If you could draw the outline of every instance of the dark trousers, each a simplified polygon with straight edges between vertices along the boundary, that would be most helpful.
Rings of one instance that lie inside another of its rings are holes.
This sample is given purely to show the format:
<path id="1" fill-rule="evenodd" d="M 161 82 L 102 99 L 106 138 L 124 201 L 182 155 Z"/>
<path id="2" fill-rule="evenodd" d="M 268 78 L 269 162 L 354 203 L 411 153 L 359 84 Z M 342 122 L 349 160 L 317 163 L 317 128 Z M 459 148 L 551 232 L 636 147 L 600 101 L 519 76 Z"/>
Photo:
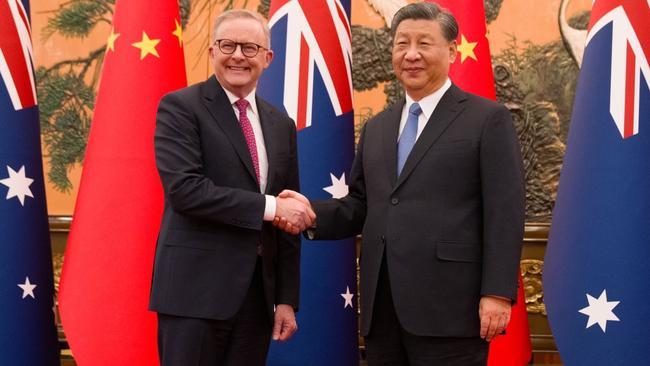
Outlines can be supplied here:
<path id="1" fill-rule="evenodd" d="M 272 327 L 266 308 L 262 280 L 261 261 L 259 258 L 253 279 L 243 304 L 235 316 L 226 320 L 213 320 L 174 316 L 158 313 L 158 343 L 161 366 L 263 366 L 266 361 Z"/>
<path id="2" fill-rule="evenodd" d="M 386 255 L 384 254 L 377 287 L 370 332 L 365 338 L 368 366 L 482 366 L 487 365 L 488 343 L 479 337 L 473 338 L 460 338 L 421 336 L 410 334 L 400 325 L 399 320 L 394 308 L 386 261 Z"/>

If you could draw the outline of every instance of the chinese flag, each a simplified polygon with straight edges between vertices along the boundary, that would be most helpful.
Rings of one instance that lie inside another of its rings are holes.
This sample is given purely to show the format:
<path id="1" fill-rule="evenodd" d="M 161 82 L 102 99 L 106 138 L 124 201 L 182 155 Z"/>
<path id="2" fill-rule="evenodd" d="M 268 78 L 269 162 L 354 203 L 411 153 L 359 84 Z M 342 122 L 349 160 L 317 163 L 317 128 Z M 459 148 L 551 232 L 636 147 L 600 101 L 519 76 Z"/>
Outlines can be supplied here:
<path id="1" fill-rule="evenodd" d="M 469 92 L 494 100 L 496 97 L 489 45 L 486 35 L 486 26 L 483 0 L 438 0 L 437 3 L 446 8 L 455 16 L 459 26 L 459 35 L 457 40 L 458 52 L 456 59 L 450 70 L 450 79 L 461 88 Z M 525 302 L 521 277 L 520 278 L 516 305 L 512 309 L 511 320 L 506 330 L 506 335 L 498 337 L 491 342 L 488 362 L 488 366 L 522 366 L 529 362 L 531 355 L 531 347 Z"/>
<path id="2" fill-rule="evenodd" d="M 102 74 L 71 231 L 67 245 L 61 281 L 59 302 L 62 323 L 74 357 L 80 366 L 125 365 L 157 365 L 156 314 L 147 310 L 154 254 L 163 205 L 163 193 L 155 165 L 153 141 L 157 104 L 165 93 L 186 86 L 182 33 L 177 0 L 136 1 L 118 0 L 115 8 L 112 31 L 108 39 Z"/>

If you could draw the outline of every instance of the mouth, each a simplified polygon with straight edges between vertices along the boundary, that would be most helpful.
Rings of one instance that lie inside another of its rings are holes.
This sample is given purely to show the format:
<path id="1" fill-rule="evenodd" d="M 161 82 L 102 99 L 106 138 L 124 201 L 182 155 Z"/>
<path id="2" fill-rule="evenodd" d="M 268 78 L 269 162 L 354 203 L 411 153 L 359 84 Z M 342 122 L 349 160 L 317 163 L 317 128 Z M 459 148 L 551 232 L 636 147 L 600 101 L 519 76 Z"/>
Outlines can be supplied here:
<path id="1" fill-rule="evenodd" d="M 404 67 L 402 70 L 407 73 L 416 73 L 424 69 L 420 67 Z"/>
<path id="2" fill-rule="evenodd" d="M 227 66 L 227 69 L 231 71 L 238 72 L 246 72 L 250 71 L 250 69 L 249 67 L 237 66 Z"/>

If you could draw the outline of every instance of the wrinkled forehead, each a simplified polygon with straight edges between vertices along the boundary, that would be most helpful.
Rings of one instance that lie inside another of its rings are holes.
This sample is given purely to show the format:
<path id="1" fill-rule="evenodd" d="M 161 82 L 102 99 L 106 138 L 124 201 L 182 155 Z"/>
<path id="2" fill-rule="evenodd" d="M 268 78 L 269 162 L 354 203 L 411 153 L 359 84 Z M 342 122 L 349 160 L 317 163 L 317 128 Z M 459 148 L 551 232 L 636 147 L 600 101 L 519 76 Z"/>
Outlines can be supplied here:
<path id="1" fill-rule="evenodd" d="M 394 35 L 393 40 L 396 40 L 400 38 L 413 38 L 417 39 L 422 38 L 434 38 L 443 37 L 442 29 L 440 24 L 437 20 L 413 19 L 407 19 L 399 23 Z"/>

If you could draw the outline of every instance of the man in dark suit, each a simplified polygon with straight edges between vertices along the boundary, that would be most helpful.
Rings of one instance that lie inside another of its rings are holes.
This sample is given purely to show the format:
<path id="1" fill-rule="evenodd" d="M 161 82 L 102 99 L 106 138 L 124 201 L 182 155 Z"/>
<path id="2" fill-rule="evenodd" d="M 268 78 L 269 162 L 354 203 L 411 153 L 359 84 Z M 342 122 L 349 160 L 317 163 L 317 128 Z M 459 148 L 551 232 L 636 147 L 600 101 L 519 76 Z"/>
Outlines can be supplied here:
<path id="1" fill-rule="evenodd" d="M 214 69 L 214 76 L 205 81 L 166 95 L 159 104 L 155 136 L 156 162 L 165 192 L 165 206 L 156 252 L 150 303 L 150 309 L 158 313 L 158 339 L 160 359 L 163 366 L 264 365 L 270 339 L 287 340 L 297 329 L 294 312 L 298 308 L 300 243 L 298 237 L 278 230 L 270 222 L 275 215 L 288 216 L 296 228 L 312 225 L 313 213 L 309 207 L 293 198 L 274 198 L 282 189 L 299 189 L 296 149 L 296 129 L 292 120 L 255 95 L 256 84 L 262 72 L 272 60 L 268 27 L 262 17 L 244 9 L 222 13 L 215 22 L 209 56 Z"/>
<path id="2" fill-rule="evenodd" d="M 361 267 L 361 333 L 365 336 L 369 365 L 485 365 L 489 342 L 505 328 L 509 321 L 511 305 L 516 299 L 518 266 L 523 238 L 524 216 L 524 194 L 523 171 L 518 139 L 508 110 L 504 106 L 462 91 L 448 80 L 448 71 L 456 56 L 457 24 L 452 14 L 433 3 L 414 3 L 397 11 L 392 23 L 393 41 L 393 68 L 406 93 L 406 98 L 374 117 L 363 129 L 352 169 L 348 197 L 311 203 L 317 215 L 316 225 L 306 233 L 313 239 L 338 239 L 362 233 Z M 308 200 L 295 192 L 283 192 L 280 196 Z M 283 228 L 292 227 L 280 218 L 275 224 Z"/>

